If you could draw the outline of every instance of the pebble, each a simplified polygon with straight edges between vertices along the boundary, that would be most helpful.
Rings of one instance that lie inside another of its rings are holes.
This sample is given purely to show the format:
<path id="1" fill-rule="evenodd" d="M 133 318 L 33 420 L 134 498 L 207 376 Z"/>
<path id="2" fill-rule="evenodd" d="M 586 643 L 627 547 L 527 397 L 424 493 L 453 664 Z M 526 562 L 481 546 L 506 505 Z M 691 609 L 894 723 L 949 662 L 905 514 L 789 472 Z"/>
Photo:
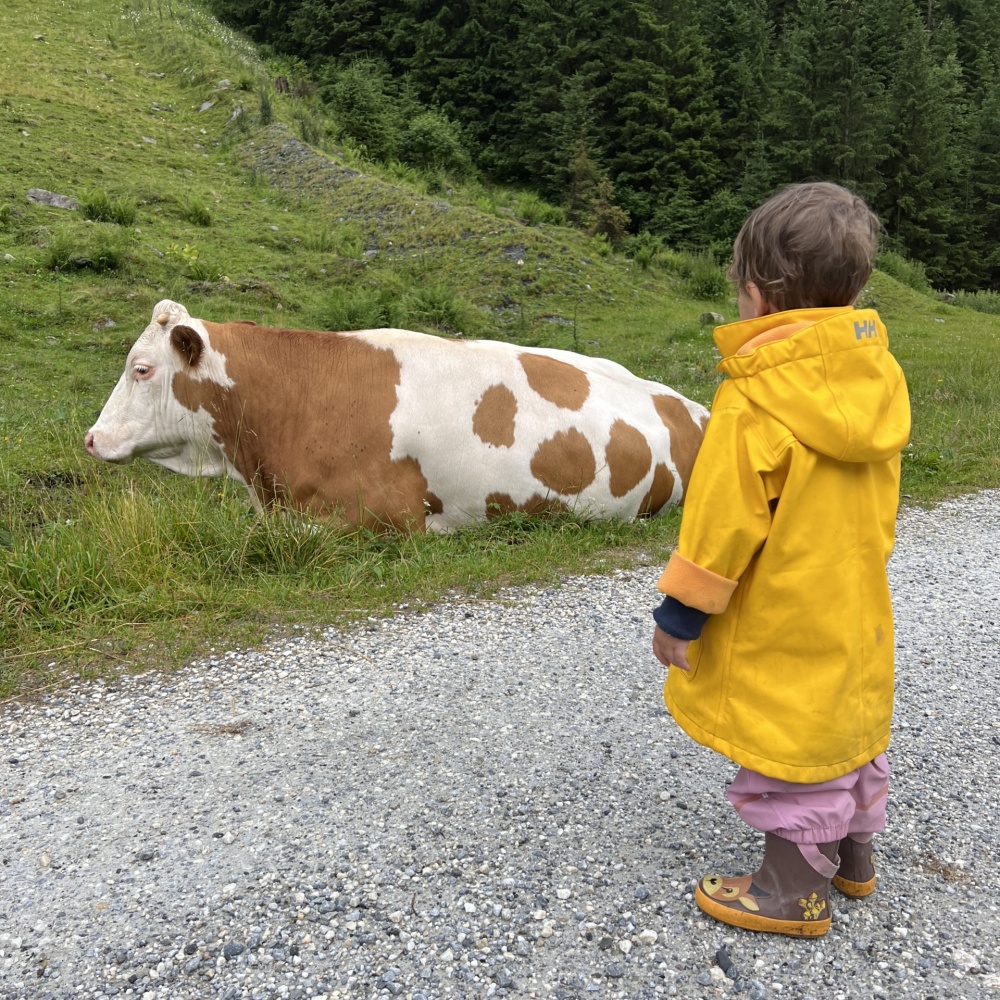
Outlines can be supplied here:
<path id="1" fill-rule="evenodd" d="M 392 995 L 414 1000 L 492 996 L 651 1000 L 658 996 L 806 997 L 851 1000 L 873 996 L 986 999 L 1000 992 L 995 860 L 1000 854 L 1000 789 L 993 775 L 1000 725 L 988 707 L 1000 703 L 1000 576 L 1000 496 L 994 492 L 902 514 L 891 572 L 897 619 L 898 674 L 889 829 L 876 840 L 879 888 L 868 901 L 835 896 L 833 929 L 820 941 L 756 935 L 709 921 L 692 902 L 693 882 L 704 870 L 744 871 L 759 858 L 761 837 L 741 825 L 724 797 L 735 766 L 687 738 L 663 711 L 661 670 L 648 651 L 656 580 L 667 553 L 650 553 L 648 565 L 475 599 L 456 594 L 419 613 L 372 616 L 345 630 L 309 626 L 253 650 L 218 650 L 174 675 L 128 673 L 118 681 L 85 683 L 0 706 L 0 995 L 6 1000 L 117 996 L 138 1000 L 359 1000 Z"/>

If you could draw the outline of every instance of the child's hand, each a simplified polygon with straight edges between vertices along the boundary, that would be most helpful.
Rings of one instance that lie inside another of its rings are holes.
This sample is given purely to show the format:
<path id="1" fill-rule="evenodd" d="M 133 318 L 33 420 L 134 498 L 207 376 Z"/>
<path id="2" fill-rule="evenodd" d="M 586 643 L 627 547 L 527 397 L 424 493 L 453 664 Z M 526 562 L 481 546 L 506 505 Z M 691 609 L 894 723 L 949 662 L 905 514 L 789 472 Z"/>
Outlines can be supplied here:
<path id="1" fill-rule="evenodd" d="M 689 641 L 679 639 L 670 635 L 657 627 L 654 632 L 653 641 L 653 652 L 655 657 L 665 666 L 673 665 L 685 671 L 690 671 L 691 667 L 686 656 Z"/>

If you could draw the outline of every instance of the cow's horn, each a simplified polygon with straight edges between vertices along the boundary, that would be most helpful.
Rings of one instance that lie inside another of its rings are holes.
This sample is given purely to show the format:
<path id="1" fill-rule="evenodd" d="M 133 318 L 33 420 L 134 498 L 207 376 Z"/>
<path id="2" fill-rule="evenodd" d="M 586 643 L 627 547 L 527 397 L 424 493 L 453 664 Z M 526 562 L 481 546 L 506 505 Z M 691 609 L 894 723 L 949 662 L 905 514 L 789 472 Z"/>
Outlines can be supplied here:
<path id="1" fill-rule="evenodd" d="M 162 313 L 157 316 L 157 323 L 164 326 L 168 323 L 169 319 L 169 315 L 166 311 Z"/>

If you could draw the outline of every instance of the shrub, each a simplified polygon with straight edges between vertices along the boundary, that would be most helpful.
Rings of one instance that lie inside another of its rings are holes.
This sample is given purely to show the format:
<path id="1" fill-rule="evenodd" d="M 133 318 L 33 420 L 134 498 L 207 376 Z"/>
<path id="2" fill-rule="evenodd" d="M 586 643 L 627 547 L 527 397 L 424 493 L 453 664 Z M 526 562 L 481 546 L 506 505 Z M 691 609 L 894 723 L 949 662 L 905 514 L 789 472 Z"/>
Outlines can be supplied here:
<path id="1" fill-rule="evenodd" d="M 514 215 L 532 227 L 544 223 L 555 225 L 565 225 L 566 217 L 565 210 L 549 204 L 533 192 L 523 192 L 516 197 L 513 206 Z"/>
<path id="2" fill-rule="evenodd" d="M 122 226 L 133 226 L 137 217 L 137 204 L 134 198 L 117 198 L 113 199 L 104 191 L 94 191 L 83 199 L 81 205 L 82 213 L 86 219 L 94 221 L 111 223 Z"/>
<path id="3" fill-rule="evenodd" d="M 623 248 L 625 254 L 633 259 L 641 269 L 647 270 L 662 250 L 662 240 L 647 230 L 643 230 L 642 232 L 627 239 Z"/>
<path id="4" fill-rule="evenodd" d="M 473 320 L 474 307 L 459 297 L 449 287 L 439 284 L 419 287 L 405 299 L 405 312 L 408 319 L 414 321 L 414 325 L 430 326 L 448 332 L 465 332 Z"/>
<path id="5" fill-rule="evenodd" d="M 43 266 L 50 270 L 72 271 L 89 269 L 100 273 L 124 271 L 130 262 L 131 234 L 124 234 L 118 229 L 103 225 L 98 225 L 83 232 L 67 229 L 58 230 L 44 246 L 41 261 Z"/>
<path id="6" fill-rule="evenodd" d="M 321 146 L 325 137 L 325 129 L 323 120 L 306 109 L 298 109 L 295 118 L 299 125 L 299 133 L 302 141 L 309 145 L 316 146 Z"/>
<path id="7" fill-rule="evenodd" d="M 604 237 L 611 248 L 618 249 L 623 246 L 628 236 L 628 228 L 630 217 L 628 212 L 614 203 L 615 197 L 611 181 L 605 177 L 598 184 L 592 205 L 590 226 L 588 231 L 590 235 Z"/>
<path id="8" fill-rule="evenodd" d="M 394 154 L 399 135 L 398 125 L 395 119 L 395 104 L 386 93 L 387 77 L 374 62 L 360 60 L 345 70 L 335 73 L 332 80 L 321 85 L 321 97 L 331 105 L 339 134 L 350 137 L 364 154 L 371 159 L 385 160 Z"/>
<path id="9" fill-rule="evenodd" d="M 438 111 L 429 110 L 416 115 L 399 137 L 396 148 L 400 159 L 426 170 L 443 170 L 460 174 L 468 170 L 471 160 L 461 141 L 458 125 Z"/>
<path id="10" fill-rule="evenodd" d="M 268 90 L 264 86 L 259 90 L 258 115 L 259 124 L 266 127 L 272 123 L 273 119 L 273 108 Z"/>
<path id="11" fill-rule="evenodd" d="M 711 253 L 698 253 L 688 252 L 681 255 L 685 261 L 684 282 L 691 296 L 700 300 L 715 302 L 728 297 L 732 292 L 732 287 L 726 273 L 726 268 L 719 264 Z"/>
<path id="12" fill-rule="evenodd" d="M 327 296 L 317 312 L 322 329 L 338 331 L 394 327 L 402 325 L 403 310 L 399 296 L 383 289 L 356 287 L 335 287 Z"/>
<path id="13" fill-rule="evenodd" d="M 918 261 L 910 260 L 893 251 L 884 251 L 877 255 L 874 262 L 876 268 L 903 284 L 921 293 L 931 295 L 933 290 L 927 277 L 925 265 Z"/>
<path id="14" fill-rule="evenodd" d="M 182 215 L 185 220 L 195 225 L 202 227 L 210 227 L 212 224 L 212 217 L 210 209 L 199 198 L 193 198 L 186 201 L 182 206 Z"/>

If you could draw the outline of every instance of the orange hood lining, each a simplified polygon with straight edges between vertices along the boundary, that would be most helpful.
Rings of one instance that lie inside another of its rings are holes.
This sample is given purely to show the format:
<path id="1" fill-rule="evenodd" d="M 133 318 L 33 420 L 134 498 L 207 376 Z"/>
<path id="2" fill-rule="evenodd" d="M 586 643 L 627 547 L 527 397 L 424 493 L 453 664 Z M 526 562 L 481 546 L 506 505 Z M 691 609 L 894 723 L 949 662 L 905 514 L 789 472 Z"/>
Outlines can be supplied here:
<path id="1" fill-rule="evenodd" d="M 811 321 L 801 321 L 796 323 L 785 324 L 764 332 L 752 338 L 740 347 L 737 352 L 738 355 L 747 355 L 765 344 L 787 339 L 799 332 L 816 324 Z"/>

